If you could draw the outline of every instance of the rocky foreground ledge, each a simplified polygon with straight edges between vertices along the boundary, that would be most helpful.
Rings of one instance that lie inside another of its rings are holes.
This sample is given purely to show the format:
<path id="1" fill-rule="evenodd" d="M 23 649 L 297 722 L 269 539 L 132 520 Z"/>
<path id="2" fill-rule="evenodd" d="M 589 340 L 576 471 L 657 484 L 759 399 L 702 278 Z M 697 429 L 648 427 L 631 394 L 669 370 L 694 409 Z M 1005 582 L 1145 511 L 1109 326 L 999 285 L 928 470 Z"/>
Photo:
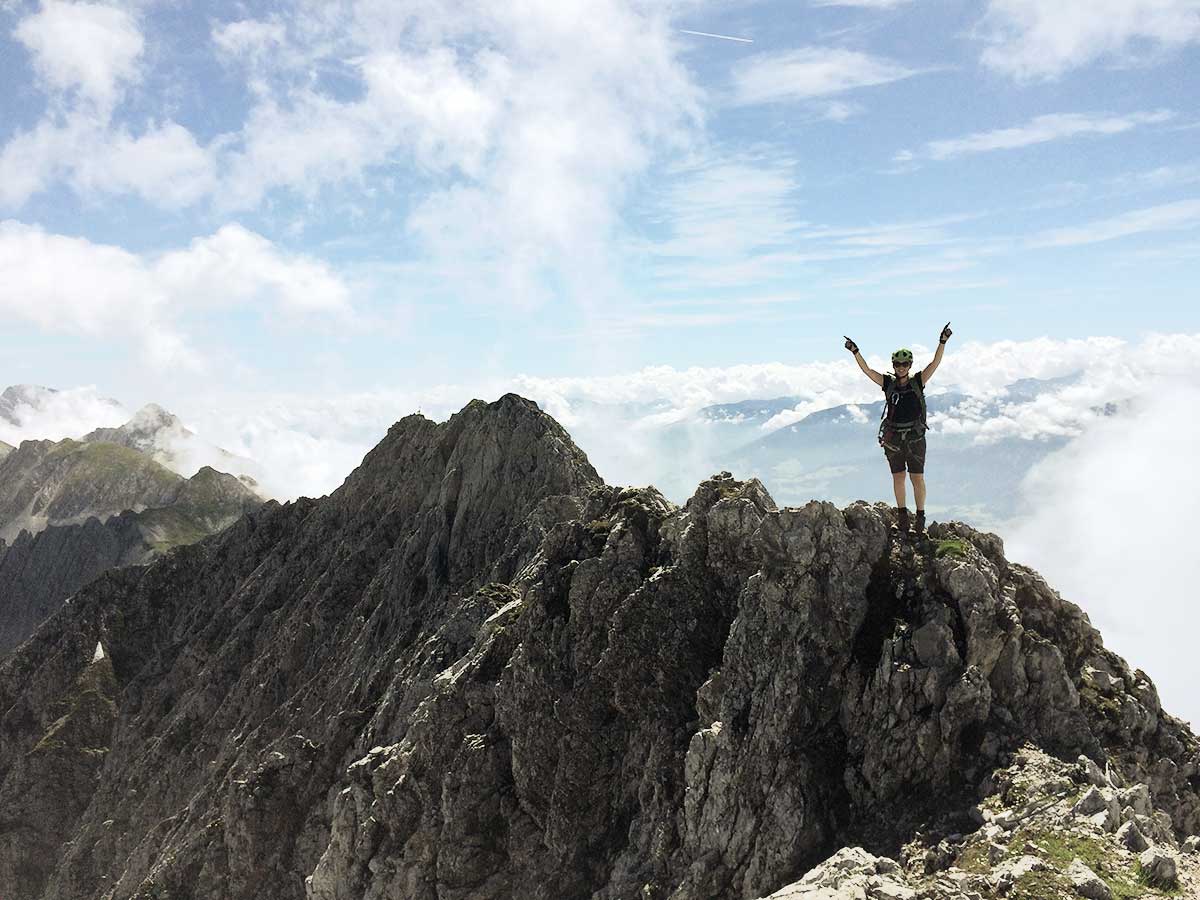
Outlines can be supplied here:
<path id="1" fill-rule="evenodd" d="M 223 533 L 143 567 L 113 573 L 85 589 L 0 668 L 0 896 L 8 898 L 547 898 L 813 898 L 1185 896 L 1196 887 L 1190 837 L 1200 831 L 1200 743 L 1161 707 L 1151 680 L 1107 650 L 1085 615 L 1030 570 L 1005 559 L 1000 539 L 954 523 L 931 528 L 928 539 L 900 543 L 886 506 L 821 504 L 778 510 L 762 484 L 721 474 L 704 481 L 683 508 L 652 489 L 607 487 L 560 426 L 525 399 L 509 394 L 492 404 L 475 401 L 442 425 L 413 415 L 399 422 L 330 498 L 262 507 Z"/>

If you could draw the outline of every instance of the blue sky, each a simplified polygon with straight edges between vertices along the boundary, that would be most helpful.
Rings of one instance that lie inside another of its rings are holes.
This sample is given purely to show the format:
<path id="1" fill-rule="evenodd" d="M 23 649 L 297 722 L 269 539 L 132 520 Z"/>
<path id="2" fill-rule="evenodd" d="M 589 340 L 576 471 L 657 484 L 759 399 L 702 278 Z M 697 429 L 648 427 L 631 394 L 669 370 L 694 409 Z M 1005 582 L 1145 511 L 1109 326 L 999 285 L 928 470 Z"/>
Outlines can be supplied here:
<path id="1" fill-rule="evenodd" d="M 881 353 L 896 343 L 930 343 L 948 318 L 960 336 L 986 341 L 1195 331 L 1200 214 L 1200 117 L 1195 112 L 1200 6 L 1193 0 L 922 2 L 657 3 L 607 2 L 428 3 L 372 4 L 5 3 L 1 20 L 0 251 L 7 275 L 0 297 L 10 325 L 0 343 L 13 382 L 91 383 L 131 401 L 176 402 L 218 388 L 332 393 L 515 377 L 596 376 L 656 366 L 729 366 L 837 358 L 842 332 Z M 737 41 L 686 34 L 687 29 L 743 38 Z"/>

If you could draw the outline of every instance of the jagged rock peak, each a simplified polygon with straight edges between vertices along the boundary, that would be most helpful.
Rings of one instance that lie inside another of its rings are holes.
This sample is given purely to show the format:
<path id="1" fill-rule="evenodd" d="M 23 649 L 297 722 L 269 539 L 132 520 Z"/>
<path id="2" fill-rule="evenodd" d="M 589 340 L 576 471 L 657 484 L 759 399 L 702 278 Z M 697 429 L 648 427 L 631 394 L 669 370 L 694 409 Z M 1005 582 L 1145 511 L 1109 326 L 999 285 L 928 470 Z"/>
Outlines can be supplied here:
<path id="1" fill-rule="evenodd" d="M 194 433 L 185 427 L 179 418 L 155 403 L 149 403 L 140 408 L 126 423 L 114 428 L 97 428 L 81 439 L 86 442 L 108 442 L 115 443 L 145 452 L 157 449 L 170 450 L 170 443 L 176 439 L 194 437 Z"/>
<path id="2" fill-rule="evenodd" d="M 383 440 L 365 456 L 363 461 L 337 493 L 359 496 L 366 484 L 391 485 L 415 458 L 436 458 L 448 473 L 456 469 L 464 476 L 488 477 L 505 483 L 532 477 L 535 481 L 562 478 L 561 493 L 569 493 L 574 485 L 603 483 L 583 452 L 556 420 L 541 410 L 535 402 L 510 392 L 493 402 L 473 399 L 444 423 L 436 423 L 415 412 L 394 423 Z"/>
<path id="3" fill-rule="evenodd" d="M 161 428 L 177 426 L 182 424 L 180 419 L 157 404 L 149 403 L 142 407 L 133 415 L 128 423 L 127 427 L 145 430 L 156 430 Z"/>
<path id="4" fill-rule="evenodd" d="M 999 540 L 956 523 L 931 526 L 928 540 L 899 541 L 887 506 L 817 502 L 780 510 L 760 483 L 717 474 L 679 508 L 654 489 L 605 486 L 562 428 L 527 400 L 509 394 L 493 403 L 473 402 L 443 424 L 405 416 L 330 498 L 266 505 L 217 537 L 91 584 L 0 667 L 0 804 L 29 826 L 0 834 L 0 884 L 18 900 L 186 896 L 198 900 L 343 900 L 347 898 L 590 900 L 750 900 L 784 888 L 842 848 L 857 876 L 902 898 L 910 888 L 883 856 L 939 867 L 977 832 L 970 849 L 1001 861 L 1025 846 L 997 841 L 1020 817 L 1000 807 L 1031 798 L 1019 777 L 1001 772 L 1028 743 L 1124 800 L 1141 835 L 1167 846 L 1200 828 L 1200 743 L 1160 706 L 1151 680 L 1106 649 L 1085 615 L 1029 569 L 1006 560 Z M 1076 777 L 1047 763 L 1037 786 Z M 108 657 L 91 665 L 97 640 Z"/>

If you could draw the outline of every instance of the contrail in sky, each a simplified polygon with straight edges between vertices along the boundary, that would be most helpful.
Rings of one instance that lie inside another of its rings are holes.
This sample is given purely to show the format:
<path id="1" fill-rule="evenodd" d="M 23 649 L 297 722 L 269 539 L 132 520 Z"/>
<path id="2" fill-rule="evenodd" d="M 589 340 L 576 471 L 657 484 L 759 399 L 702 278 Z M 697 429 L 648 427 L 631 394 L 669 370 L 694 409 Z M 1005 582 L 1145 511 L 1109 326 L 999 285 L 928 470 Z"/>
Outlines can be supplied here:
<path id="1" fill-rule="evenodd" d="M 681 33 L 699 36 L 702 36 L 727 40 L 746 43 L 753 43 L 752 39 L 743 38 L 723 35 L 696 31 L 680 29 Z"/>

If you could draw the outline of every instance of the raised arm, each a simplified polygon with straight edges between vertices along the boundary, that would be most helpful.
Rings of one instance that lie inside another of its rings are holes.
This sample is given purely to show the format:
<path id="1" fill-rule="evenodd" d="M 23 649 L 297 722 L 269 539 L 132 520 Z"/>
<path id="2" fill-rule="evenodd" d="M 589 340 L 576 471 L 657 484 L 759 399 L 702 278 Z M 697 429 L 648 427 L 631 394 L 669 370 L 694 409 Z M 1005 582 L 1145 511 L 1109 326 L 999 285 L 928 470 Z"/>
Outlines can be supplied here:
<path id="1" fill-rule="evenodd" d="M 862 357 L 856 344 L 849 338 L 845 336 L 845 347 L 853 353 L 855 360 L 863 372 L 875 383 L 880 386 L 884 385 L 884 376 L 870 368 Z"/>
<path id="2" fill-rule="evenodd" d="M 922 384 L 926 385 L 940 364 L 943 356 L 945 344 L 949 339 L 952 334 L 949 321 L 942 331 L 939 337 L 939 343 L 933 360 L 922 372 Z"/>

